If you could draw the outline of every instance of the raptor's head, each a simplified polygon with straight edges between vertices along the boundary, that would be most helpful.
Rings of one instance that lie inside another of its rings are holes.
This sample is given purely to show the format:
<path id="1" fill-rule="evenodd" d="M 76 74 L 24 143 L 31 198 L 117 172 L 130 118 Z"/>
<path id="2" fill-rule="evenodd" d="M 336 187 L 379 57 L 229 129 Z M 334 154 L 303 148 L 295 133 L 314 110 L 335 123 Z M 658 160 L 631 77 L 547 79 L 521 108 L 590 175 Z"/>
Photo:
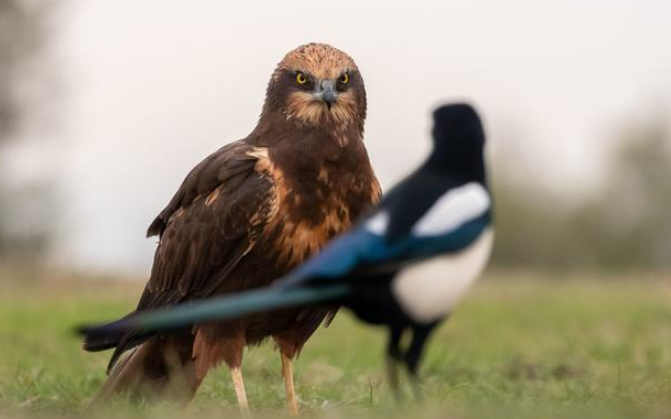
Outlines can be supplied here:
<path id="1" fill-rule="evenodd" d="M 366 112 L 366 95 L 363 81 L 355 63 L 347 54 L 331 46 L 323 44 L 311 43 L 299 47 L 287 54 L 277 67 L 268 86 L 264 112 L 279 112 L 288 120 L 302 125 L 317 126 L 328 124 L 346 125 L 355 124 L 362 128 Z"/>

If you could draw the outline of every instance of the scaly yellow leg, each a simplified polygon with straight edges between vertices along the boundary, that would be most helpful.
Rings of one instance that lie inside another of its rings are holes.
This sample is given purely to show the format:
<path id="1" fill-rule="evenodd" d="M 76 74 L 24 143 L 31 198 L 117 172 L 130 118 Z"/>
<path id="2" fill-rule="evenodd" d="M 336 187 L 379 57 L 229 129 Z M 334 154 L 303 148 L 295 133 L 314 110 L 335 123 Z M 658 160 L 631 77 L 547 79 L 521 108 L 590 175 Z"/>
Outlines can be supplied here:
<path id="1" fill-rule="evenodd" d="M 291 415 L 298 416 L 298 404 L 295 392 L 293 376 L 293 372 L 292 361 L 286 355 L 282 353 L 281 355 L 282 359 L 282 372 L 284 379 L 285 383 L 286 397 L 287 407 Z"/>
<path id="2" fill-rule="evenodd" d="M 241 414 L 243 418 L 251 418 L 251 415 L 247 398 L 243 379 L 241 371 L 239 367 L 235 368 L 231 368 L 231 373 L 234 386 Z"/>

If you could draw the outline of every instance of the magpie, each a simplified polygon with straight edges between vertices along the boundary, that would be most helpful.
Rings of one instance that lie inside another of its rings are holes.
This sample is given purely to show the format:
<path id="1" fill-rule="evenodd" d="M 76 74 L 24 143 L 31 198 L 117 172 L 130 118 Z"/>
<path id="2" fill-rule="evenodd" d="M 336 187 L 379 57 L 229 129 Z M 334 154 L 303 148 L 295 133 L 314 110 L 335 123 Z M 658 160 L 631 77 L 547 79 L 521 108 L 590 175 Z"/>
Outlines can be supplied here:
<path id="1" fill-rule="evenodd" d="M 282 279 L 267 287 L 157 311 L 142 313 L 102 326 L 84 326 L 79 331 L 88 337 L 112 339 L 130 332 L 138 336 L 150 336 L 162 332 L 182 330 L 204 322 L 228 320 L 255 313 L 290 307 L 309 307 L 327 304 L 335 304 L 350 308 L 362 322 L 388 327 L 387 357 L 392 387 L 397 388 L 397 371 L 399 366 L 404 367 L 415 382 L 421 356 L 432 331 L 452 312 L 458 302 L 486 266 L 493 242 L 493 219 L 492 200 L 488 186 L 484 157 L 485 136 L 480 118 L 471 105 L 461 103 L 441 106 L 433 112 L 433 148 L 427 159 L 413 172 L 387 193 L 380 202 L 349 231 L 337 237 L 321 252 L 301 265 Z M 408 345 L 402 345 L 404 334 L 411 334 Z"/>

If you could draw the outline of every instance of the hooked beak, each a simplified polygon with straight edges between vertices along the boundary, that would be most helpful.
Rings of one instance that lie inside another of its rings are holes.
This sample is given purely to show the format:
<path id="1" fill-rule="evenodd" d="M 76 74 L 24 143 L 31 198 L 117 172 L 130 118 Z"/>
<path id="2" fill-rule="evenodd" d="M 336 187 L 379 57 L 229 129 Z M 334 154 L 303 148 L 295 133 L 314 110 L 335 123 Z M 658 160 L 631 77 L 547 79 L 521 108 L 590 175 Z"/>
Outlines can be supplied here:
<path id="1" fill-rule="evenodd" d="M 335 88 L 335 82 L 332 80 L 322 80 L 319 85 L 315 93 L 315 97 L 319 100 L 324 101 L 330 111 L 333 104 L 337 99 L 338 93 Z"/>

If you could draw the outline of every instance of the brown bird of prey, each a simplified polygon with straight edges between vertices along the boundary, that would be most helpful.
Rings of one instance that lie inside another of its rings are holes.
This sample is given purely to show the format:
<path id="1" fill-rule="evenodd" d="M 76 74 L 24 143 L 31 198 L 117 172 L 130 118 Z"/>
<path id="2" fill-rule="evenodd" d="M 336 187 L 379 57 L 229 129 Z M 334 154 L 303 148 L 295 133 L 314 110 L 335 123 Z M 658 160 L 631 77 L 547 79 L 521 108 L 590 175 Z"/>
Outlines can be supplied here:
<path id="1" fill-rule="evenodd" d="M 269 82 L 263 110 L 257 125 L 248 137 L 224 146 L 196 166 L 188 175 L 170 202 L 149 227 L 148 236 L 160 236 L 150 277 L 135 312 L 160 308 L 268 285 L 317 252 L 333 237 L 349 228 L 359 215 L 378 201 L 381 192 L 363 143 L 366 97 L 363 80 L 355 62 L 344 52 L 325 44 L 308 44 L 289 52 L 278 65 Z M 159 395 L 191 399 L 208 371 L 224 362 L 230 369 L 242 413 L 249 413 L 241 369 L 244 347 L 272 338 L 280 352 L 288 406 L 292 413 L 298 412 L 293 382 L 292 361 L 320 324 L 330 321 L 338 307 L 285 310 L 224 323 L 199 324 L 176 334 L 152 336 L 129 335 L 118 341 L 85 341 L 85 349 L 92 351 L 116 348 L 108 368 L 109 377 L 97 396 L 101 399 L 123 391 L 136 395 Z"/>

